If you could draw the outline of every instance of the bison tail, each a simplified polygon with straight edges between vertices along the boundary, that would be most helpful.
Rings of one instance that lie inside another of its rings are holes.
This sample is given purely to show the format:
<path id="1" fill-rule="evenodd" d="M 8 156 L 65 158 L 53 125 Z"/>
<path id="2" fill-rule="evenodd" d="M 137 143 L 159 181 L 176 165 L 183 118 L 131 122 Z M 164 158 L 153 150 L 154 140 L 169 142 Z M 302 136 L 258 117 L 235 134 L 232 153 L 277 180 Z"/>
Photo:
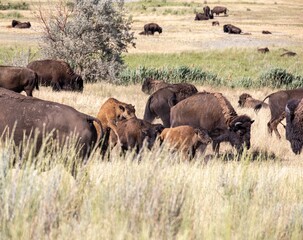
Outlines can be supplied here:
<path id="1" fill-rule="evenodd" d="M 39 90 L 39 78 L 36 72 L 35 75 L 35 86 L 36 90 Z"/>
<path id="2" fill-rule="evenodd" d="M 146 104 L 145 110 L 144 113 L 144 118 L 143 118 L 144 120 L 149 122 L 151 123 L 156 117 L 155 113 L 152 111 L 150 107 L 151 103 L 153 97 L 151 96 L 150 96 Z"/>
<path id="3" fill-rule="evenodd" d="M 255 106 L 254 109 L 254 111 L 257 111 L 255 112 L 259 111 L 262 107 L 264 102 L 270 95 L 266 96 L 268 97 L 265 97 L 263 101 Z"/>

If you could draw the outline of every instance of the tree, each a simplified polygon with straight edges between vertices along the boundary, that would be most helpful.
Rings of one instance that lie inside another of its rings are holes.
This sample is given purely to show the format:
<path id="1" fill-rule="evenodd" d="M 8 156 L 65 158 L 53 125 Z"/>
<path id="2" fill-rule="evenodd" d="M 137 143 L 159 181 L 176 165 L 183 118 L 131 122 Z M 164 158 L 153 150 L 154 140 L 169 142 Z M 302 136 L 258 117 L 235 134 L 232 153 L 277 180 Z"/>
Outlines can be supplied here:
<path id="1" fill-rule="evenodd" d="M 134 34 L 131 30 L 131 21 L 126 18 L 124 7 L 124 0 L 112 1 L 114 0 L 74 0 L 74 2 L 65 2 L 65 0 L 60 0 L 53 10 L 46 11 L 40 7 L 38 12 L 38 16 L 44 28 L 43 41 L 41 48 L 43 55 L 48 58 L 65 60 L 83 77 L 86 82 L 94 82 L 104 80 L 113 82 L 117 80 L 118 73 L 124 68 L 123 61 L 121 56 L 123 52 L 127 52 L 128 45 L 135 46 L 134 38 Z"/>

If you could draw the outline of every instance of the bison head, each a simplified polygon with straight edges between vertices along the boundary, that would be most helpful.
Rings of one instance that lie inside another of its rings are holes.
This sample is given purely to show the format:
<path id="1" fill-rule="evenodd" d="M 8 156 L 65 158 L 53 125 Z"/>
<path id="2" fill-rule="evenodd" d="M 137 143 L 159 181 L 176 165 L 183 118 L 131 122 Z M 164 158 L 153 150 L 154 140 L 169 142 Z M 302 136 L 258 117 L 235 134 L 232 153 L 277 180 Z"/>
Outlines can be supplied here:
<path id="1" fill-rule="evenodd" d="M 246 101 L 247 98 L 251 98 L 251 95 L 246 93 L 244 93 L 240 95 L 238 102 L 239 103 L 239 107 L 244 107 L 244 105 Z"/>
<path id="2" fill-rule="evenodd" d="M 229 136 L 229 140 L 233 147 L 234 146 L 239 151 L 243 151 L 244 144 L 249 150 L 250 146 L 251 129 L 251 125 L 255 121 L 250 119 L 251 118 L 245 115 L 240 115 L 242 116 L 238 116 L 234 119 L 233 119 L 229 125 L 229 129 L 230 131 Z"/>
<path id="3" fill-rule="evenodd" d="M 147 127 L 142 130 L 142 131 L 147 142 L 147 145 L 148 149 L 151 149 L 153 146 L 157 138 L 162 132 L 164 130 L 164 126 L 161 124 L 153 124 L 148 123 L 148 125 L 150 124 L 150 127 Z"/>
<path id="4" fill-rule="evenodd" d="M 162 32 L 162 28 L 160 26 L 158 29 L 159 34 L 163 33 Z"/>
<path id="5" fill-rule="evenodd" d="M 117 115 L 119 120 L 130 119 L 136 117 L 135 111 L 135 107 L 133 105 L 129 104 L 121 104 L 118 106 L 119 110 L 118 108 L 119 113 Z"/>

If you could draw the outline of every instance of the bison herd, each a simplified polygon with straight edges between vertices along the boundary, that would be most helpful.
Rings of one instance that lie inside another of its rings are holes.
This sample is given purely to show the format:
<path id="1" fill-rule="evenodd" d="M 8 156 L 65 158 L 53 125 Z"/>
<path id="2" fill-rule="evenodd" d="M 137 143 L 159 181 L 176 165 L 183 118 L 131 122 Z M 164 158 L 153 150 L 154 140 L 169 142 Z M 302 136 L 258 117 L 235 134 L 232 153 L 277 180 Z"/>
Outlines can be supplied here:
<path id="1" fill-rule="evenodd" d="M 38 154 L 46 136 L 58 142 L 60 146 L 69 142 L 72 136 L 77 136 L 76 147 L 80 158 L 87 159 L 94 148 L 99 149 L 104 158 L 106 151 L 117 146 L 124 153 L 129 150 L 134 150 L 137 154 L 145 147 L 149 149 L 164 143 L 173 151 L 180 151 L 186 159 L 192 159 L 197 152 L 203 154 L 208 144 L 212 143 L 212 148 L 215 153 L 219 153 L 221 142 L 228 142 L 240 153 L 246 148 L 250 148 L 251 130 L 254 120 L 246 115 L 238 115 L 229 101 L 223 94 L 216 92 L 199 92 L 194 85 L 187 83 L 172 84 L 148 78 L 142 83 L 142 91 L 150 95 L 146 103 L 143 120 L 136 116 L 135 106 L 120 101 L 114 98 L 109 98 L 102 104 L 96 117 L 89 116 L 80 112 L 69 106 L 32 97 L 32 89 L 38 89 L 39 84 L 52 87 L 54 91 L 65 90 L 83 91 L 83 79 L 75 73 L 66 62 L 51 60 L 42 60 L 29 63 L 27 68 L 7 66 L 0 67 L 0 103 L 1 107 L 0 118 L 0 133 L 7 132 L 11 134 L 16 145 L 21 146 L 25 137 L 36 138 L 35 153 Z M 265 97 L 263 101 L 254 99 L 250 94 L 245 93 L 240 96 L 238 102 L 240 107 L 249 107 L 258 110 L 262 107 L 270 109 L 271 118 L 267 125 L 269 133 L 275 132 L 277 136 L 281 137 L 277 129 L 278 124 L 286 117 L 286 137 L 289 142 L 294 153 L 300 154 L 303 144 L 303 99 L 303 89 L 294 89 L 275 92 Z M 160 119 L 162 123 L 153 123 L 156 118 Z M 25 90 L 27 97 L 18 93 Z M 268 104 L 263 102 L 268 98 Z"/>

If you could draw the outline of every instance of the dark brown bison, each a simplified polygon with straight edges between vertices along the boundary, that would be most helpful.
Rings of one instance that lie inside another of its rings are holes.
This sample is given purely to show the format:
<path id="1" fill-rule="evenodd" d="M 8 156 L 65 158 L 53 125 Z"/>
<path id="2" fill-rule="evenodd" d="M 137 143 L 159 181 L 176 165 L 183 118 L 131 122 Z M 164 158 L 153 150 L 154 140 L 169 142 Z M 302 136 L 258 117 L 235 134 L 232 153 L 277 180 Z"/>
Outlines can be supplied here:
<path id="1" fill-rule="evenodd" d="M 254 121 L 250 119 L 250 117 L 243 115 L 238 116 L 231 104 L 221 93 L 215 93 L 201 92 L 185 99 L 174 106 L 171 110 L 171 127 L 174 127 L 184 125 L 188 125 L 202 130 L 206 130 L 213 141 L 213 150 L 219 153 L 219 147 L 221 142 L 228 142 L 240 152 L 242 151 L 244 145 L 248 148 L 250 148 L 250 140 L 251 126 Z"/>
<path id="2" fill-rule="evenodd" d="M 165 128 L 160 135 L 160 141 L 164 141 L 168 143 L 172 149 L 177 150 L 182 152 L 184 156 L 190 159 L 192 159 L 195 155 L 197 148 L 200 152 L 204 152 L 207 146 L 211 141 L 211 139 L 206 131 L 198 129 L 194 129 L 193 127 L 186 125 L 183 126 L 180 126 L 172 128 Z"/>
<path id="3" fill-rule="evenodd" d="M 12 27 L 15 27 L 16 25 L 22 23 L 20 21 L 16 20 L 12 20 Z"/>
<path id="4" fill-rule="evenodd" d="M 118 140 L 120 144 L 123 152 L 124 151 L 132 149 L 135 149 L 136 153 L 139 153 L 143 146 L 145 142 L 148 149 L 152 148 L 157 138 L 161 133 L 164 128 L 162 124 L 152 124 L 144 120 L 133 117 L 135 118 L 127 119 L 123 120 L 117 123 Z"/>
<path id="5" fill-rule="evenodd" d="M 162 120 L 163 124 L 166 128 L 170 126 L 170 110 L 172 106 L 173 106 L 182 100 L 198 92 L 195 86 L 188 84 L 177 84 L 173 85 L 160 89 L 151 95 L 148 100 L 146 104 L 144 115 L 144 120 L 151 122 L 158 117 Z"/>
<path id="6" fill-rule="evenodd" d="M 52 60 L 46 59 L 48 60 L 41 60 L 30 62 L 27 67 L 35 71 L 38 75 L 40 84 L 44 86 L 51 86 L 54 91 L 66 90 L 71 91 L 76 91 L 83 92 L 83 79 L 77 73 L 76 75 L 67 62 L 56 60 Z"/>
<path id="7" fill-rule="evenodd" d="M 268 47 L 264 47 L 266 48 L 260 48 L 256 49 L 259 51 L 257 52 L 264 53 L 268 53 L 269 51 Z"/>
<path id="8" fill-rule="evenodd" d="M 38 81 L 38 77 L 36 73 L 32 70 L 24 67 L 6 66 L 0 66 L 0 87 L 2 87 L 19 93 L 23 91 L 25 91 L 27 95 L 28 96 L 32 96 L 32 93 L 34 89 L 35 89 L 39 90 Z"/>
<path id="9" fill-rule="evenodd" d="M 263 29 L 262 34 L 272 34 L 270 31 L 264 30 Z"/>
<path id="10" fill-rule="evenodd" d="M 256 105 L 261 103 L 263 108 L 268 108 L 268 104 L 265 103 L 259 100 L 253 98 L 250 94 L 244 93 L 239 96 L 238 104 L 239 102 L 239 107 L 250 108 L 255 108 Z"/>
<path id="11" fill-rule="evenodd" d="M 271 94 L 265 97 L 263 101 L 259 104 L 255 106 L 255 110 L 257 111 L 262 107 L 262 103 L 268 98 L 269 99 L 268 101 L 271 114 L 271 118 L 269 122 L 267 124 L 269 133 L 272 134 L 272 131 L 274 131 L 277 137 L 281 139 L 281 136 L 278 131 L 277 128 L 278 124 L 285 118 L 285 107 L 288 101 L 292 99 L 299 99 L 303 98 L 303 88 L 298 88 L 300 89 L 286 90 L 282 90 Z"/>
<path id="12" fill-rule="evenodd" d="M 212 15 L 213 14 L 219 15 L 220 13 L 224 13 L 224 15 L 226 15 L 228 10 L 226 7 L 219 6 L 215 6 L 211 11 Z"/>
<path id="13" fill-rule="evenodd" d="M 230 34 L 241 34 L 242 30 L 239 28 L 231 24 L 227 24 L 223 25 L 223 31 Z"/>
<path id="14" fill-rule="evenodd" d="M 210 9 L 209 6 L 205 6 L 203 9 L 204 13 L 209 19 L 213 19 L 213 14 L 212 14 Z"/>
<path id="15" fill-rule="evenodd" d="M 195 19 L 193 20 L 198 21 L 205 20 L 209 20 L 209 16 L 205 15 L 205 13 L 196 13 Z"/>
<path id="16" fill-rule="evenodd" d="M 289 56 L 287 57 L 291 56 L 295 56 L 298 55 L 294 52 L 290 51 L 286 51 L 286 52 L 280 55 L 281 56 Z"/>
<path id="17" fill-rule="evenodd" d="M 53 102 L 41 100 L 33 97 L 29 97 L 1 88 L 0 89 L 0 133 L 2 134 L 7 127 L 10 132 L 10 135 L 13 130 L 13 139 L 16 145 L 20 145 L 25 136 L 33 138 L 35 136 L 34 132 L 38 129 L 37 144 L 36 148 L 38 153 L 43 141 L 43 135 L 52 134 L 53 139 L 57 139 L 61 147 L 68 139 L 68 138 L 74 135 L 78 136 L 77 147 L 80 155 L 84 158 L 88 157 L 97 142 L 98 142 L 97 133 L 93 123 L 95 121 L 101 124 L 99 120 L 95 118 L 79 112 L 73 108 L 65 105 Z"/>
<path id="18" fill-rule="evenodd" d="M 167 83 L 161 80 L 157 80 L 150 78 L 146 78 L 143 82 L 141 90 L 145 93 L 150 95 L 151 94 L 162 88 L 173 85 L 174 84 Z"/>
<path id="19" fill-rule="evenodd" d="M 302 150 L 303 142 L 303 100 L 301 99 L 293 99 L 287 102 L 285 109 L 286 115 L 286 138 L 291 144 L 292 151 L 296 154 L 300 154 Z"/>
<path id="20" fill-rule="evenodd" d="M 221 24 L 217 21 L 213 21 L 212 24 L 212 26 L 219 26 Z"/>
<path id="21" fill-rule="evenodd" d="M 147 35 L 154 35 L 155 32 L 158 32 L 160 34 L 162 33 L 162 29 L 158 24 L 154 23 L 147 23 L 149 24 L 145 24 L 144 27 L 144 31 L 146 34 Z"/>
<path id="22" fill-rule="evenodd" d="M 29 28 L 31 27 L 31 23 L 29 22 L 20 22 L 14 25 L 12 22 L 12 24 L 14 28 L 18 28 L 22 29 Z"/>

